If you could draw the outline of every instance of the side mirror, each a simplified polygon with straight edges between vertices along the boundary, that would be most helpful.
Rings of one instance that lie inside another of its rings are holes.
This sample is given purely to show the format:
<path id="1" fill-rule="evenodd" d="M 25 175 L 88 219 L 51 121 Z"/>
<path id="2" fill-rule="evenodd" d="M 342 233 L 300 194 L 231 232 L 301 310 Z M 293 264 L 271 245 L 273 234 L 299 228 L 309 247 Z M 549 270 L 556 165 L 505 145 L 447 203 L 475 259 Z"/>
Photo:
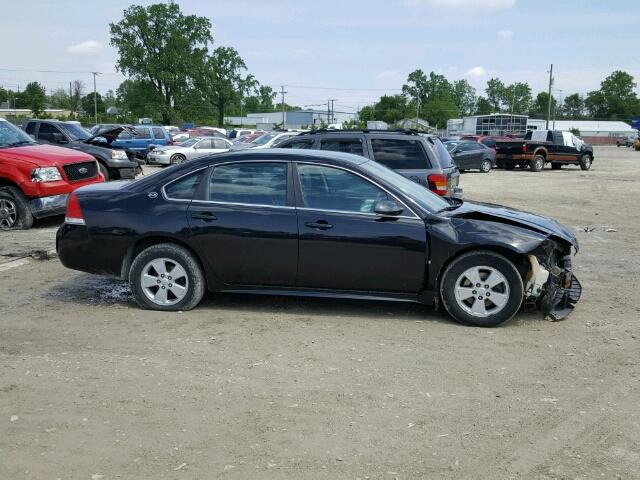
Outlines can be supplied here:
<path id="1" fill-rule="evenodd" d="M 53 133 L 53 140 L 55 143 L 64 144 L 68 143 L 67 139 L 60 133 L 56 132 L 57 133 Z"/>
<path id="2" fill-rule="evenodd" d="M 374 209 L 374 213 L 383 216 L 398 216 L 404 211 L 395 201 L 391 200 L 380 200 L 375 204 Z"/>

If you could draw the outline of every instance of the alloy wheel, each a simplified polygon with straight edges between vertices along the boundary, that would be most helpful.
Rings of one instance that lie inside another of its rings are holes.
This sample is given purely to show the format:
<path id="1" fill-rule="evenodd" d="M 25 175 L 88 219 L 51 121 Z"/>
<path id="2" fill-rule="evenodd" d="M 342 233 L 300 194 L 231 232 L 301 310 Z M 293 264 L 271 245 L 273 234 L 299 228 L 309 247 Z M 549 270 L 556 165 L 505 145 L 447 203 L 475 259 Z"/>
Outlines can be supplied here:
<path id="1" fill-rule="evenodd" d="M 4 229 L 8 229 L 14 227 L 16 223 L 17 219 L 17 211 L 15 203 L 9 200 L 5 199 L 0 199 L 0 228 Z"/>
<path id="2" fill-rule="evenodd" d="M 455 298 L 459 307 L 471 315 L 484 318 L 494 315 L 501 311 L 508 303 L 510 290 L 508 282 L 505 276 L 494 267 L 484 266 L 475 266 L 464 271 L 457 279 L 455 285 Z"/>
<path id="3" fill-rule="evenodd" d="M 181 301 L 187 295 L 189 287 L 189 281 L 185 268 L 176 261 L 168 258 L 159 258 L 153 260 L 146 264 L 141 273 L 140 284 L 146 297 L 155 304 L 164 306 L 173 305 Z"/>

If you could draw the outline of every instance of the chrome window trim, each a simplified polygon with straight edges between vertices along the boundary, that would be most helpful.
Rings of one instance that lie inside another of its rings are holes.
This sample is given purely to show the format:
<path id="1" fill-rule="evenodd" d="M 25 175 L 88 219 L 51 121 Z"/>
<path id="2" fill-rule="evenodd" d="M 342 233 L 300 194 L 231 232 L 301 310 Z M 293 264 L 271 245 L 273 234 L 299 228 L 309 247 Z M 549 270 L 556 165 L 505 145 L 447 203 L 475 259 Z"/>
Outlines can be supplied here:
<path id="1" fill-rule="evenodd" d="M 189 203 L 195 200 L 192 199 L 187 200 L 185 199 L 178 199 L 170 197 L 166 194 L 165 188 L 175 182 L 185 177 L 200 171 L 205 170 L 209 168 L 209 166 L 206 166 L 186 173 L 176 178 L 165 184 L 161 187 L 161 191 L 163 199 L 167 201 L 180 202 L 187 202 Z"/>
<path id="2" fill-rule="evenodd" d="M 202 204 L 216 204 L 224 206 L 230 206 L 253 207 L 262 208 L 277 209 L 294 210 L 297 208 L 293 206 L 280 206 L 276 205 L 256 204 L 251 204 L 235 202 L 214 201 L 208 200 L 192 200 L 193 203 Z"/>
<path id="3" fill-rule="evenodd" d="M 393 198 L 402 205 L 406 207 L 414 216 L 388 216 L 391 218 L 416 218 L 421 220 L 421 217 L 416 214 L 407 204 L 387 189 L 376 182 L 357 172 L 345 167 L 328 164 L 302 161 L 294 161 L 298 164 L 302 164 L 340 169 L 358 176 L 382 190 Z M 304 210 L 324 211 L 329 212 L 339 213 L 362 214 L 372 215 L 380 217 L 382 216 L 374 213 L 333 210 L 328 210 L 304 207 L 299 207 L 299 209 Z"/>

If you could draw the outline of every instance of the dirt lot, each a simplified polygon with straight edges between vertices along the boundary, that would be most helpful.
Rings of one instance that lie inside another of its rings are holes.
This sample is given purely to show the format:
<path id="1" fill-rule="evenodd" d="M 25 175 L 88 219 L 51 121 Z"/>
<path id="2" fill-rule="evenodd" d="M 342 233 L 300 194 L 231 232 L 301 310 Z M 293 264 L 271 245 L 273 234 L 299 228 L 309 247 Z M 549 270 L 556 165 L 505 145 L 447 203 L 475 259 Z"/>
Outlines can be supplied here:
<path id="1" fill-rule="evenodd" d="M 56 220 L 47 222 L 28 232 L 0 232 L 0 479 L 213 478 L 403 478 L 640 478 L 640 304 L 638 299 L 640 276 L 640 152 L 606 147 L 597 149 L 593 170 L 585 173 L 574 167 L 539 173 L 524 171 L 464 174 L 462 183 L 468 198 L 496 202 L 552 216 L 575 229 L 582 248 L 573 265 L 584 286 L 583 298 L 574 314 L 563 322 L 549 323 L 536 314 L 522 314 L 502 328 L 484 329 L 459 326 L 442 314 L 418 305 L 223 295 L 211 296 L 194 312 L 169 314 L 142 311 L 131 304 L 125 284 L 64 269 L 56 260 L 31 259 L 7 270 L 9 257 L 53 249 Z"/>

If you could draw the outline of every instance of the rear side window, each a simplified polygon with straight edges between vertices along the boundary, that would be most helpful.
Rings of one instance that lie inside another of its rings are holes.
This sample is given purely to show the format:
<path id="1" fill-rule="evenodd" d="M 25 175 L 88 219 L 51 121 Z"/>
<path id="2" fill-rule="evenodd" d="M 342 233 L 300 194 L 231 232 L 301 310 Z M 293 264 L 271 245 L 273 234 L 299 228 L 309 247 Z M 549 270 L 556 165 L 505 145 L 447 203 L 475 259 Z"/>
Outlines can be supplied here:
<path id="1" fill-rule="evenodd" d="M 428 169 L 428 164 L 426 155 L 419 141 L 415 140 L 383 139 L 372 139 L 371 141 L 373 156 L 376 161 L 393 169 L 399 170 Z"/>
<path id="2" fill-rule="evenodd" d="M 287 200 L 287 163 L 281 162 L 261 162 L 259 163 L 241 163 L 222 165 L 215 168 L 210 179 L 209 190 L 209 200 L 221 202 L 273 206 L 286 206 Z"/>
<path id="3" fill-rule="evenodd" d="M 215 138 L 212 140 L 213 144 L 213 148 L 218 149 L 225 149 L 229 148 L 229 146 L 225 140 L 220 138 Z"/>
<path id="4" fill-rule="evenodd" d="M 55 133 L 60 133 L 60 131 L 54 126 L 50 124 L 45 123 L 41 123 L 39 128 L 38 135 L 38 139 L 53 142 Z"/>
<path id="5" fill-rule="evenodd" d="M 137 127 L 139 128 L 134 128 L 134 129 L 136 133 L 137 134 L 135 138 L 138 139 L 149 139 L 151 138 L 150 131 L 148 128 L 143 128 Z"/>
<path id="6" fill-rule="evenodd" d="M 155 139 L 165 139 L 166 137 L 165 132 L 163 128 L 156 127 L 152 129 L 153 135 Z"/>
<path id="7" fill-rule="evenodd" d="M 363 147 L 361 139 L 345 139 L 342 138 L 338 139 L 325 139 L 321 140 L 320 145 L 321 150 L 337 151 L 347 153 L 363 156 L 364 154 Z"/>
<path id="8" fill-rule="evenodd" d="M 204 171 L 199 171 L 181 178 L 169 184 L 164 188 L 167 198 L 183 200 L 192 200 L 197 190 Z"/>
<path id="9" fill-rule="evenodd" d="M 279 146 L 279 148 L 298 149 L 312 149 L 313 145 L 313 139 L 297 139 L 288 142 L 284 145 Z"/>

